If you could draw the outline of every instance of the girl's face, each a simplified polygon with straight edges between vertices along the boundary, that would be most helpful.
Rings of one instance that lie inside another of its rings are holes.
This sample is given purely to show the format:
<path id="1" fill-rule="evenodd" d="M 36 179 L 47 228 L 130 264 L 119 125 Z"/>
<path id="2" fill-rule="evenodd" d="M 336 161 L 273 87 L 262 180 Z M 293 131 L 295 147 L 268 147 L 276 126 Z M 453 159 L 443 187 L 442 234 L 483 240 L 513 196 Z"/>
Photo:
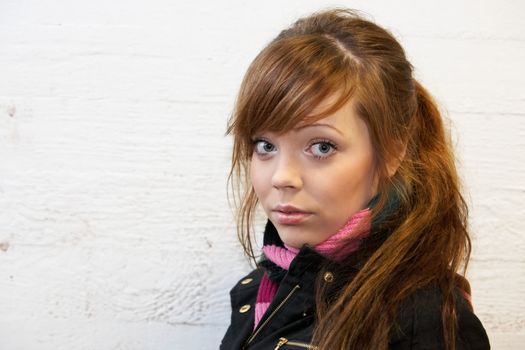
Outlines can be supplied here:
<path id="1" fill-rule="evenodd" d="M 325 118 L 310 124 L 302 124 L 290 131 L 280 135 L 270 132 L 265 132 L 254 137 L 254 145 L 250 171 L 253 187 L 260 202 L 269 219 L 276 228 L 282 241 L 289 246 L 299 248 L 306 243 L 313 246 L 323 241 L 343 227 L 352 215 L 364 208 L 377 191 L 377 177 L 375 171 L 373 147 L 366 124 L 354 111 L 352 98 L 341 109 Z"/>

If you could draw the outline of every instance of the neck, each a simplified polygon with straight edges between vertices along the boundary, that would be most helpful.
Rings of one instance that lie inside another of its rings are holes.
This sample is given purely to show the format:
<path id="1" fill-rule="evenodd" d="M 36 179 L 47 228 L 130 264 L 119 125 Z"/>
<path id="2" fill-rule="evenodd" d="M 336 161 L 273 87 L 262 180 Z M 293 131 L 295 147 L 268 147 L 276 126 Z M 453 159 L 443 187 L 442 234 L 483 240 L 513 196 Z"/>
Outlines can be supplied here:
<path id="1" fill-rule="evenodd" d="M 317 244 L 313 247 L 315 251 L 333 260 L 338 261 L 358 249 L 361 239 L 370 233 L 370 208 L 365 208 L 352 216 L 343 227 L 325 240 Z M 282 241 L 273 243 L 265 238 L 265 243 L 263 250 L 266 257 L 282 268 L 288 270 L 290 264 L 300 250 L 285 244 Z"/>

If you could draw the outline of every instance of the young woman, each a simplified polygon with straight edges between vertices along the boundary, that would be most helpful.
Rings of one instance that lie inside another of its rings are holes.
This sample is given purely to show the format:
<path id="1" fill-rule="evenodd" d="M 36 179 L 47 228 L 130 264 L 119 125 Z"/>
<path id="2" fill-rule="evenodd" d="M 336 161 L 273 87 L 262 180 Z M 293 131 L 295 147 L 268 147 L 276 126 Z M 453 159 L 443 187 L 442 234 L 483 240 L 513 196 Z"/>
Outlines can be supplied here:
<path id="1" fill-rule="evenodd" d="M 220 349 L 489 349 L 488 338 L 470 303 L 469 283 L 457 272 L 466 268 L 470 252 L 470 240 L 467 230 L 467 209 L 461 194 L 453 156 L 438 109 L 425 89 L 415 79 L 402 47 L 389 32 L 349 10 L 338 9 L 317 13 L 300 20 L 277 36 L 255 59 L 246 73 L 228 129 L 234 140 L 231 180 L 240 195 L 238 222 L 238 235 L 247 255 L 255 260 L 251 238 L 253 212 L 259 204 L 268 216 L 261 257 L 256 263 L 257 267 L 231 290 L 232 316 Z"/>

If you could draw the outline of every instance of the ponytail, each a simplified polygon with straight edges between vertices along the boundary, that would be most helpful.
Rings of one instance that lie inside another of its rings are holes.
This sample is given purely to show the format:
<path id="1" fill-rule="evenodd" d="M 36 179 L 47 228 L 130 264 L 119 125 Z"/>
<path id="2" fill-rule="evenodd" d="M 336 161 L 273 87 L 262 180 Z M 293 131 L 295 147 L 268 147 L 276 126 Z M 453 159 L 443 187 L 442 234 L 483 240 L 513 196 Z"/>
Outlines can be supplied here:
<path id="1" fill-rule="evenodd" d="M 457 273 L 463 262 L 465 269 L 470 253 L 470 240 L 466 228 L 467 208 L 459 190 L 459 183 L 453 156 L 438 108 L 430 95 L 419 82 L 414 82 L 415 107 L 411 119 L 411 132 L 406 142 L 406 152 L 397 172 L 390 180 L 389 203 L 395 202 L 394 212 L 386 204 L 376 215 L 380 217 L 387 211 L 390 217 L 380 220 L 381 231 L 388 234 L 369 256 L 364 265 L 354 278 L 344 286 L 338 298 L 331 305 L 320 306 L 318 314 L 319 324 L 314 333 L 314 339 L 322 349 L 359 348 L 386 349 L 399 304 L 403 299 L 420 288 L 436 282 L 442 293 L 442 320 L 444 344 L 447 350 L 454 350 L 457 324 L 455 308 L 455 295 L 458 281 L 464 281 Z M 380 233 L 374 232 L 369 241 L 376 242 Z M 323 305 L 322 287 L 317 302 Z M 371 244 L 365 240 L 362 245 Z"/>

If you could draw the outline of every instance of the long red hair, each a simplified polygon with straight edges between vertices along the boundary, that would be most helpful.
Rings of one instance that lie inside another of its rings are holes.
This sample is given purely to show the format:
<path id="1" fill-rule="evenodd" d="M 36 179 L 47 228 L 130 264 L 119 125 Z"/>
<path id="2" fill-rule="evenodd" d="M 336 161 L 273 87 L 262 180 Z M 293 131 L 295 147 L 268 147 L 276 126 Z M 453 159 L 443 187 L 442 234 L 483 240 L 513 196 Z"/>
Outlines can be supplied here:
<path id="1" fill-rule="evenodd" d="M 234 139 L 230 180 L 238 199 L 238 237 L 248 256 L 254 257 L 252 242 L 252 221 L 258 201 L 249 180 L 249 168 L 252 151 L 251 138 L 260 131 L 287 132 L 307 117 L 312 121 L 320 119 L 341 107 L 350 97 L 356 100 L 356 113 L 367 123 L 374 148 L 379 178 L 379 197 L 372 211 L 373 229 L 384 234 L 363 249 L 362 266 L 358 273 L 340 286 L 336 298 L 328 298 L 323 287 L 316 288 L 317 319 L 313 340 L 321 349 L 386 349 L 395 322 L 396 310 L 403 299 L 416 290 L 431 283 L 439 284 L 443 297 L 443 337 L 447 349 L 454 349 L 456 328 L 455 295 L 458 270 L 466 268 L 471 248 L 467 227 L 467 207 L 462 197 L 454 158 L 439 110 L 430 95 L 413 77 L 413 68 L 406 58 L 403 48 L 389 32 L 351 10 L 336 9 L 317 13 L 299 20 L 281 33 L 263 49 L 251 64 L 244 78 L 227 131 Z M 322 113 L 313 116 L 309 113 L 324 100 L 335 94 L 338 100 Z M 388 163 L 398 159 L 399 167 L 393 176 L 389 176 Z"/>

